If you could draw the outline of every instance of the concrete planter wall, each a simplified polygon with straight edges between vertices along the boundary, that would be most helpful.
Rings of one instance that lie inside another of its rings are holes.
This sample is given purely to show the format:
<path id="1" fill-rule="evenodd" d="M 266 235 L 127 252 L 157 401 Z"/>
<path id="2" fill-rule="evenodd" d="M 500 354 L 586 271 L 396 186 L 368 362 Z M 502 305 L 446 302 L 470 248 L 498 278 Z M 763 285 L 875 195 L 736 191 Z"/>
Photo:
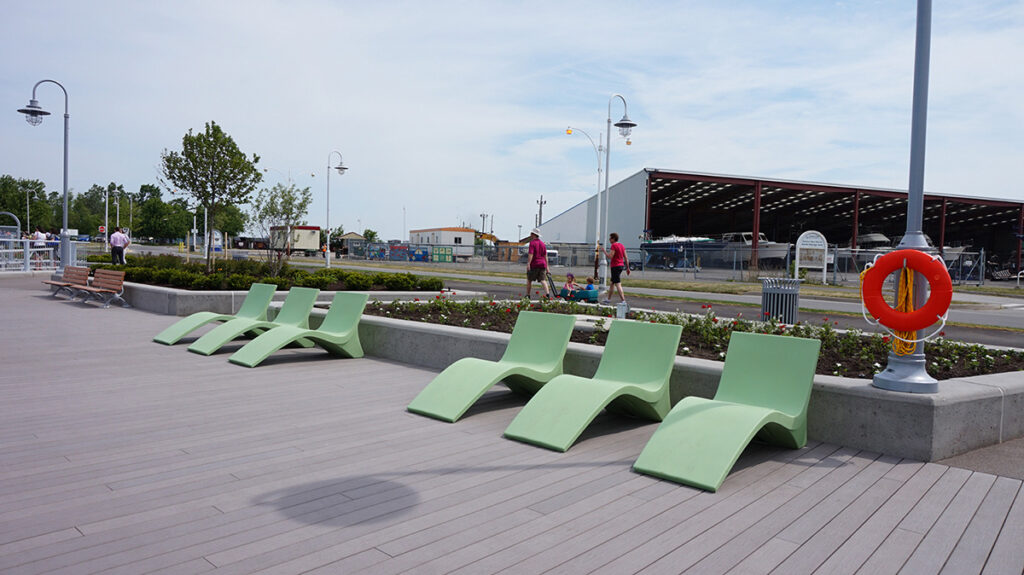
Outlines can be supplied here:
<path id="1" fill-rule="evenodd" d="M 871 387 L 869 380 L 816 375 L 809 411 L 809 436 L 816 440 L 925 461 L 939 460 L 981 447 L 1024 436 L 1024 374 L 1016 372 L 941 381 L 936 394 L 911 394 L 892 392 Z M 508 334 L 370 316 L 364 316 L 360 324 L 360 338 L 368 355 L 439 370 L 464 357 L 499 359 L 508 343 Z M 134 307 L 171 315 L 184 315 L 203 310 L 235 313 L 246 292 L 194 292 L 127 283 L 126 298 Z M 688 395 L 713 397 L 723 363 L 678 356 L 670 383 L 673 403 Z M 602 347 L 570 343 L 564 363 L 565 372 L 583 376 L 593 376 L 600 359 Z M 310 324 L 315 327 L 324 312 L 316 309 Z M 320 300 L 328 302 L 332 294 L 323 293 Z M 284 299 L 284 291 L 276 299 Z"/>

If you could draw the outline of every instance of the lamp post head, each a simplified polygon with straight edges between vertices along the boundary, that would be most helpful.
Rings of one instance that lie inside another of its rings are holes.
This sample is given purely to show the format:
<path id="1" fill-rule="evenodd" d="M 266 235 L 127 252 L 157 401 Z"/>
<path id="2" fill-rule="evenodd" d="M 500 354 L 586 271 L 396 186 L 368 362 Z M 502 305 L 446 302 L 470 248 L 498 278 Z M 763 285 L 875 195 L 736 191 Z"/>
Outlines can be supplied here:
<path id="1" fill-rule="evenodd" d="M 43 110 L 39 105 L 38 101 L 31 98 L 29 104 L 24 108 L 18 110 L 18 112 L 26 115 L 26 120 L 30 125 L 37 126 L 42 122 L 44 116 L 51 115 L 48 111 Z"/>
<path id="2" fill-rule="evenodd" d="M 343 165 L 340 161 L 338 165 L 334 167 L 334 169 L 339 175 L 343 175 L 348 169 L 348 167 Z"/>
<path id="3" fill-rule="evenodd" d="M 568 135 L 572 135 L 573 131 L 574 130 L 570 127 L 569 126 L 566 130 L 566 134 Z"/>
<path id="4" fill-rule="evenodd" d="M 629 116 L 625 114 L 624 115 L 621 120 L 615 123 L 615 127 L 619 128 L 620 135 L 624 137 L 628 137 L 631 133 L 632 128 L 636 127 L 638 125 L 627 117 Z"/>

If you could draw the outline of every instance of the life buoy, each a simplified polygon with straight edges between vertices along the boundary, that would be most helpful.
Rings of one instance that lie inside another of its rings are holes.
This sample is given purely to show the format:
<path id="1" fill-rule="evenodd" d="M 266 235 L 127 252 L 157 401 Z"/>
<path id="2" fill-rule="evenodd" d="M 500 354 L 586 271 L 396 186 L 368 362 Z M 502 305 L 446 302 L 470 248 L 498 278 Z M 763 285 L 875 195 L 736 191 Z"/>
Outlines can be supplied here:
<path id="1" fill-rule="evenodd" d="M 862 300 L 867 311 L 882 324 L 896 331 L 911 332 L 926 328 L 942 318 L 950 305 L 953 293 L 951 279 L 945 266 L 940 258 L 915 250 L 905 249 L 888 253 L 878 258 L 864 274 L 861 289 Z M 886 278 L 893 272 L 905 266 L 923 275 L 927 281 L 931 292 L 927 301 L 921 308 L 911 312 L 901 312 L 891 307 L 885 300 L 882 294 L 882 287 Z"/>

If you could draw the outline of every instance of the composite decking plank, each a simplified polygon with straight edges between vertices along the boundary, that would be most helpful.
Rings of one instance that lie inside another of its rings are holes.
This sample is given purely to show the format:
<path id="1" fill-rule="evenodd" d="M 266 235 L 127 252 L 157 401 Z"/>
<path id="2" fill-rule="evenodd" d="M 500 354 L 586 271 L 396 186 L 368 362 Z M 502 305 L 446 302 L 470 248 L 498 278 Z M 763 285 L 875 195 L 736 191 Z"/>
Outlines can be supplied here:
<path id="1" fill-rule="evenodd" d="M 916 549 L 927 532 L 937 520 L 972 474 L 970 471 L 956 468 L 945 468 L 941 477 L 934 483 L 928 489 L 885 540 L 860 567 L 856 572 L 860 574 L 880 575 L 899 572 L 908 558 Z"/>
<path id="2" fill-rule="evenodd" d="M 875 454 L 859 452 L 849 448 L 839 448 L 803 472 L 786 482 L 786 486 L 801 488 L 800 495 L 787 501 L 723 543 L 704 557 L 695 569 L 707 569 L 712 572 L 723 572 L 743 562 L 747 555 L 762 545 L 769 544 L 782 532 L 819 504 L 874 461 Z M 775 566 L 762 564 L 768 571 Z M 776 557 L 779 553 L 772 553 L 767 557 Z M 799 547 L 784 545 L 786 549 Z"/>
<path id="3" fill-rule="evenodd" d="M 645 568 L 687 541 L 748 505 L 756 495 L 769 492 L 808 472 L 816 473 L 817 464 L 832 457 L 837 450 L 836 446 L 821 444 L 811 449 L 783 451 L 784 457 L 775 457 L 764 463 L 747 468 L 734 476 L 730 476 L 717 493 L 698 491 L 698 495 L 640 524 L 624 536 L 610 540 L 609 544 L 593 550 L 580 558 L 581 568 L 585 567 L 596 573 L 614 573 L 625 570 Z"/>
<path id="4" fill-rule="evenodd" d="M 904 565 L 901 572 L 908 573 L 938 573 L 943 567 L 958 542 L 961 538 L 994 484 L 996 476 L 982 473 L 973 473 L 928 532 Z"/>
<path id="5" fill-rule="evenodd" d="M 792 567 L 796 571 L 884 573 L 943 565 L 947 571 L 1020 572 L 1024 566 L 1024 495 L 1017 480 L 995 479 L 986 492 L 976 473 L 902 460 L 877 477 L 891 459 L 815 442 L 799 452 L 756 446 L 743 453 L 719 492 L 713 494 L 634 473 L 629 468 L 655 427 L 602 414 L 566 454 L 502 439 L 501 433 L 526 401 L 500 385 L 488 391 L 456 425 L 408 413 L 405 407 L 439 372 L 377 358 L 335 359 L 318 350 L 284 350 L 252 370 L 225 361 L 244 341 L 234 342 L 210 358 L 186 352 L 187 344 L 163 347 L 149 339 L 178 319 L 136 310 L 54 301 L 35 279 L 0 279 L 0 315 L 13 325 L 43 326 L 4 341 L 8 361 L 0 379 L 0 572 L 23 573 L 330 573 L 550 573 L 752 573 Z"/>
<path id="6" fill-rule="evenodd" d="M 943 574 L 980 573 L 986 564 L 989 554 L 1004 523 L 1013 501 L 1020 490 L 1022 482 L 1013 478 L 998 477 L 985 497 L 964 533 L 957 543 L 942 570 Z"/>
<path id="7" fill-rule="evenodd" d="M 902 481 L 900 488 L 854 533 L 838 547 L 820 569 L 824 572 L 840 575 L 853 574 L 874 552 L 923 495 L 945 471 L 946 466 L 909 461 L 903 461 L 892 471 L 897 472 L 912 469 L 916 470 L 912 475 L 900 477 L 895 473 L 886 474 L 886 477 Z"/>
<path id="8" fill-rule="evenodd" d="M 1002 573 L 1024 573 L 1024 546 L 1019 543 L 1024 540 L 1024 487 L 1020 487 L 1015 499 L 1010 508 L 1001 530 L 989 555 L 983 571 L 983 575 L 996 575 Z"/>

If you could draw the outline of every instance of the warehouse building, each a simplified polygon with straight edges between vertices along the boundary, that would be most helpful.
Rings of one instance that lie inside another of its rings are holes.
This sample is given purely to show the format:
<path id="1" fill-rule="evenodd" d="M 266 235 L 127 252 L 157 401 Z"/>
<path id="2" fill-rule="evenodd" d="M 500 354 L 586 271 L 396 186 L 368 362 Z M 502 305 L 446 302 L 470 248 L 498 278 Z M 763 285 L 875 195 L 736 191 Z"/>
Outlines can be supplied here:
<path id="1" fill-rule="evenodd" d="M 644 240 L 673 236 L 721 238 L 724 233 L 751 231 L 756 251 L 759 232 L 772 241 L 792 243 L 807 229 L 823 232 L 830 244 L 858 247 L 868 234 L 896 239 L 902 236 L 906 227 L 907 191 L 710 174 L 646 168 L 610 187 L 609 231 L 616 231 L 627 248 L 637 248 Z M 985 250 L 987 257 L 1021 269 L 1021 237 L 1024 233 L 1024 201 L 924 193 L 923 231 L 938 246 L 967 246 L 971 251 Z M 541 230 L 546 241 L 571 244 L 594 244 L 597 195 L 542 223 Z"/>

